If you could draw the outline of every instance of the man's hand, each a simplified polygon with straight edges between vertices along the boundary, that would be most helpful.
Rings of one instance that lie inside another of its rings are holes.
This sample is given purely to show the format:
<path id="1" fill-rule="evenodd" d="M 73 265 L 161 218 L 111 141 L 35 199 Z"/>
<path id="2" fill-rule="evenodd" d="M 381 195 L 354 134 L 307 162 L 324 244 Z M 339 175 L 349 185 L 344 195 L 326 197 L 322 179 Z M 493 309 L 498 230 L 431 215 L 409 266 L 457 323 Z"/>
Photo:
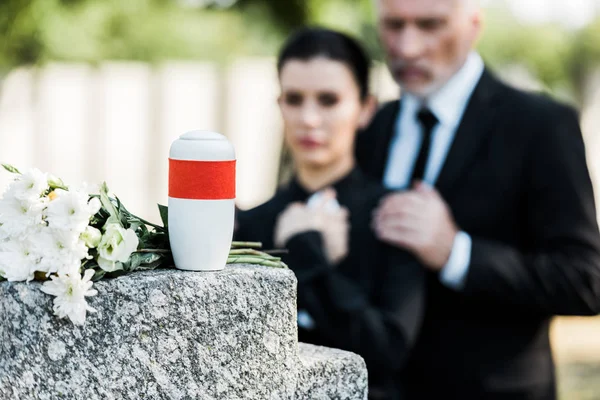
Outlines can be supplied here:
<path id="1" fill-rule="evenodd" d="M 347 256 L 349 249 L 349 234 L 350 228 L 348 208 L 342 207 L 340 209 L 334 212 L 326 212 L 326 215 L 324 219 L 325 223 L 322 230 L 325 244 L 325 250 L 329 261 L 332 265 L 336 265 Z"/>
<path id="2" fill-rule="evenodd" d="M 329 262 L 334 265 L 341 261 L 348 253 L 349 237 L 349 223 L 348 218 L 349 214 L 347 209 L 343 207 L 335 211 L 327 209 L 326 205 L 328 200 L 335 197 L 335 192 L 329 191 L 318 203 L 309 207 L 302 203 L 297 202 L 289 205 L 278 217 L 275 228 L 275 245 L 279 247 L 284 247 L 287 241 L 292 237 L 297 234 L 313 230 L 322 233 L 324 244 L 324 251 Z"/>
<path id="3" fill-rule="evenodd" d="M 425 267 L 435 271 L 441 270 L 447 262 L 451 253 L 454 240 L 458 230 L 448 206 L 435 189 L 424 183 L 418 183 L 412 191 L 390 194 L 384 198 L 375 212 L 373 222 L 375 232 L 379 239 L 386 242 L 409 251 L 415 255 Z"/>

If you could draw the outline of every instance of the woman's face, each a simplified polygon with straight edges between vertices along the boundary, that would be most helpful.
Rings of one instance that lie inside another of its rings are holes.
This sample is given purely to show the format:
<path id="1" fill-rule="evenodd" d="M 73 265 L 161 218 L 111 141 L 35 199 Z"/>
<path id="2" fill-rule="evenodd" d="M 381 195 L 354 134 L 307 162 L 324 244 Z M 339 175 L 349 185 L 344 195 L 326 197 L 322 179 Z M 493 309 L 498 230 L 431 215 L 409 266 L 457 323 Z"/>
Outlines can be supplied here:
<path id="1" fill-rule="evenodd" d="M 292 153 L 293 158 L 296 165 L 316 168 L 331 165 L 353 155 L 353 145 L 357 128 L 362 127 L 367 123 L 370 116 L 369 107 L 361 101 L 359 88 L 350 70 L 344 63 L 322 57 L 306 60 L 291 59 L 284 64 L 280 72 L 281 95 L 279 99 L 279 103 L 285 127 L 285 140 Z"/>

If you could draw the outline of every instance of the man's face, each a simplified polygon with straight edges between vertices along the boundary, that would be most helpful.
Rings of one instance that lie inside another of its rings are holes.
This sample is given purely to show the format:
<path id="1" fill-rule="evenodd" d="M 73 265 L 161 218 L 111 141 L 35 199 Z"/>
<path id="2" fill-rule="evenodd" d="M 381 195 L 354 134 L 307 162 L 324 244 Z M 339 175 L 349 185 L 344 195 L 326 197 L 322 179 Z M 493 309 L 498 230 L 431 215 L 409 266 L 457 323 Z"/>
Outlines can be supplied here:
<path id="1" fill-rule="evenodd" d="M 445 84 L 460 68 L 464 63 L 478 36 L 480 29 L 480 14 L 477 7 L 469 4 L 471 0 L 376 0 L 377 6 L 379 33 L 386 53 L 389 67 L 394 78 L 403 90 L 423 98 L 428 96 Z"/>

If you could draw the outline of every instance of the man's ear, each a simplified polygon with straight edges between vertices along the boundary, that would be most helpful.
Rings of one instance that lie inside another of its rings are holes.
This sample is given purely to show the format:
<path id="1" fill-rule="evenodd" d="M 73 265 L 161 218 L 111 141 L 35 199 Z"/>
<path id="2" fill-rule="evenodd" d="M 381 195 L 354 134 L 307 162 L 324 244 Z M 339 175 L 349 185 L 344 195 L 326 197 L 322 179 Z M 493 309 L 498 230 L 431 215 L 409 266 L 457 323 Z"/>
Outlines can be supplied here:
<path id="1" fill-rule="evenodd" d="M 363 129 L 367 127 L 371 121 L 377 109 L 378 102 L 375 96 L 371 95 L 367 95 L 369 96 L 364 100 L 359 118 L 359 129 Z"/>

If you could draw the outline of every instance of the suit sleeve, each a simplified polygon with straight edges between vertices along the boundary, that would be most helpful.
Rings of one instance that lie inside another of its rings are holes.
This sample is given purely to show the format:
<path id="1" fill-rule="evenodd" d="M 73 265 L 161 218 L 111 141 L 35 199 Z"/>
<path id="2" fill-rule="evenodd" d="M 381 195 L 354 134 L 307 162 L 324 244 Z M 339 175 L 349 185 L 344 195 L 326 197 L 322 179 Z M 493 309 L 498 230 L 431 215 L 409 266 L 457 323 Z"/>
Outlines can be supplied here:
<path id="1" fill-rule="evenodd" d="M 383 169 L 381 164 L 387 159 L 388 144 L 389 140 L 393 134 L 399 106 L 399 101 L 391 101 L 382 105 L 367 128 L 359 132 L 355 141 L 355 154 L 357 165 L 368 175 L 379 181 L 382 180 Z"/>
<path id="2" fill-rule="evenodd" d="M 424 296 L 423 288 L 424 282 L 423 270 L 412 257 L 405 253 L 391 248 L 373 249 L 373 264 L 365 267 L 381 269 L 380 280 L 374 284 L 376 294 L 370 293 L 330 265 L 324 254 L 321 234 L 315 231 L 293 236 L 286 245 L 290 253 L 286 259 L 298 278 L 298 295 L 305 300 L 304 305 L 316 322 L 319 332 L 340 348 L 358 353 L 365 358 L 367 365 L 397 370 L 403 366 L 408 350 L 414 342 L 422 316 Z M 385 254 L 385 257 L 375 257 L 376 254 Z"/>
<path id="3" fill-rule="evenodd" d="M 576 113 L 569 108 L 548 117 L 529 151 L 529 156 L 524 200 L 527 236 L 531 238 L 530 250 L 524 252 L 499 242 L 472 236 L 472 255 L 464 290 L 466 295 L 490 296 L 495 299 L 518 307 L 549 315 L 594 315 L 600 313 L 600 237 L 597 224 L 593 190 L 586 163 L 585 150 Z"/>

